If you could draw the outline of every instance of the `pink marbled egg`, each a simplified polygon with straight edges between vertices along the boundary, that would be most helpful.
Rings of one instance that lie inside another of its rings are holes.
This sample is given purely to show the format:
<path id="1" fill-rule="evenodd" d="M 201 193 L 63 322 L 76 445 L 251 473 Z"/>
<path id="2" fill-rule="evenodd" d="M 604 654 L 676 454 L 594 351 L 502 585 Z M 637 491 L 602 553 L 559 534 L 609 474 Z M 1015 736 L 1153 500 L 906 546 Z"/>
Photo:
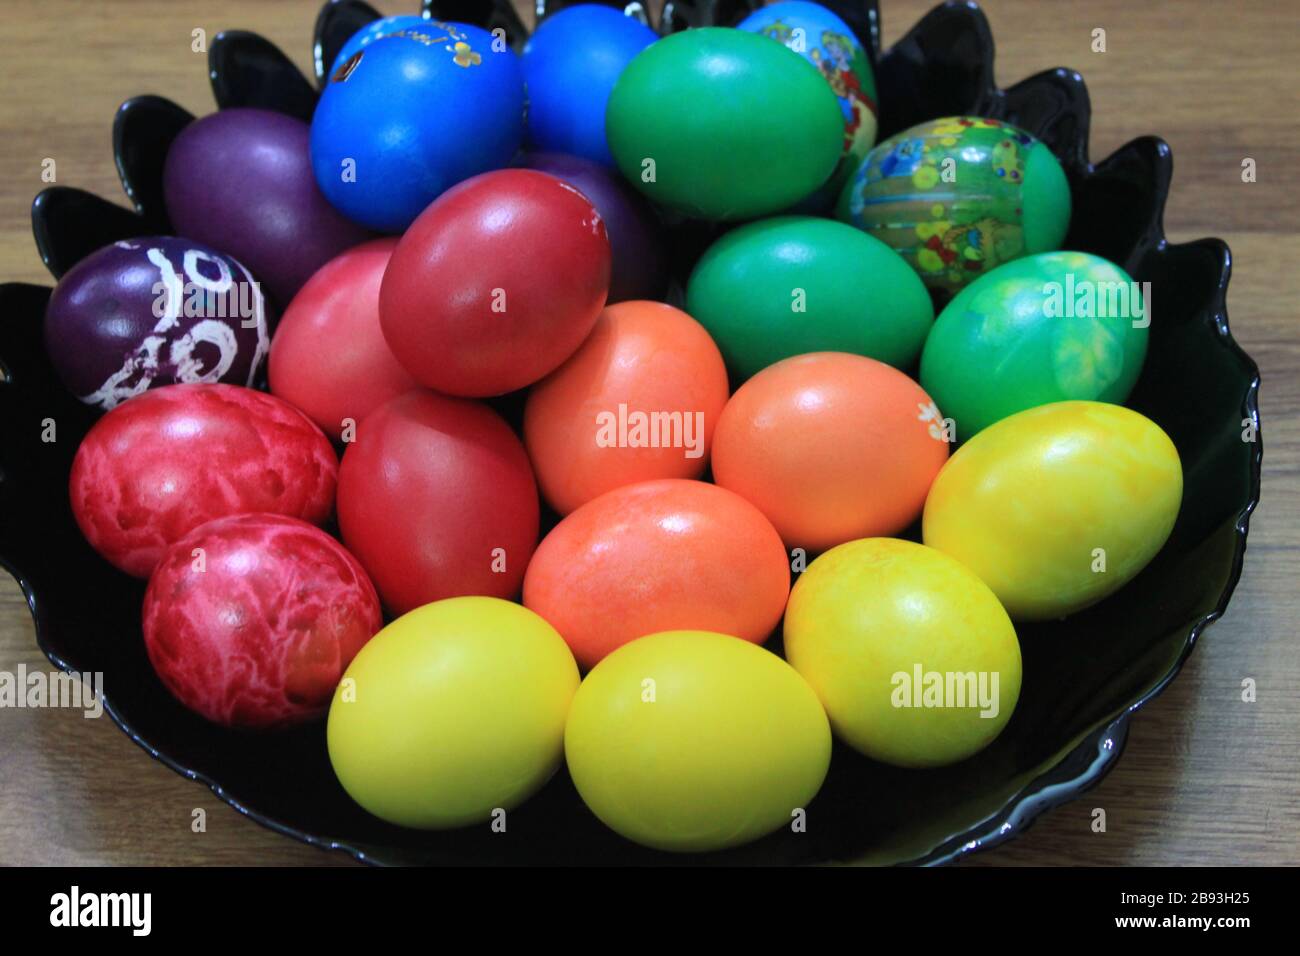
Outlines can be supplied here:
<path id="1" fill-rule="evenodd" d="M 148 577 L 167 546 L 209 520 L 230 515 L 260 512 L 283 514 L 321 525 L 332 513 L 339 464 L 331 444 L 317 426 L 293 406 L 269 394 L 226 384 L 178 384 L 146 391 L 106 413 L 85 436 L 74 459 L 69 490 L 74 517 L 91 546 L 119 569 L 138 577 Z"/>
<path id="2" fill-rule="evenodd" d="M 377 593 L 359 563 L 335 539 L 305 522 L 275 514 L 247 514 L 218 519 L 201 526 L 169 547 L 151 577 L 143 605 L 143 630 L 148 656 L 162 682 L 181 703 L 209 720 L 231 728 L 266 729 L 289 726 L 323 715 L 349 662 L 383 624 Z"/>

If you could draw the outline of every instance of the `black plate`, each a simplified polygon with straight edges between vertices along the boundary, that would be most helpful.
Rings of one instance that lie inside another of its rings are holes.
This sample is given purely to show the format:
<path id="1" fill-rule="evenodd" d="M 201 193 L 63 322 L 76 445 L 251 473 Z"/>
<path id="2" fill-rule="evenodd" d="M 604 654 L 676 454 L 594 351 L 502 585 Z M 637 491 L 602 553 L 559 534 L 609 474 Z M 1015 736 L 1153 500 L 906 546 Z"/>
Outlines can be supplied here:
<path id="1" fill-rule="evenodd" d="M 1128 404 L 1160 423 L 1177 445 L 1186 476 L 1183 506 L 1169 543 L 1140 577 L 1110 599 L 1063 622 L 1022 626 L 1023 693 L 1009 726 L 990 748 L 962 764 L 938 770 L 906 771 L 876 764 L 837 745 L 827 782 L 811 808 L 807 834 L 778 833 L 741 849 L 703 856 L 673 856 L 633 846 L 600 825 L 584 807 L 563 771 L 511 817 L 509 839 L 480 828 L 444 833 L 417 833 L 382 824 L 351 802 L 330 772 L 322 725 L 273 736 L 246 736 L 212 726 L 179 706 L 156 679 L 145 656 L 138 624 L 142 585 L 114 571 L 88 548 L 71 517 L 66 489 L 72 454 L 96 415 L 60 388 L 42 348 L 40 325 L 49 289 L 23 285 L 0 286 L 0 362 L 9 381 L 0 385 L 0 560 L 18 579 L 30 603 L 41 649 L 61 669 L 104 673 L 107 712 L 145 750 L 263 824 L 302 840 L 382 863 L 811 863 L 852 860 L 875 863 L 940 863 L 1011 838 L 1042 812 L 1091 788 L 1114 764 L 1123 748 L 1130 714 L 1172 681 L 1203 629 L 1222 614 L 1241 571 L 1248 519 L 1259 498 L 1261 444 L 1242 440 L 1246 425 L 1258 425 L 1258 369 L 1230 337 L 1225 307 L 1231 255 L 1217 238 L 1173 246 L 1163 237 L 1162 214 L 1172 175 L 1169 146 L 1153 136 L 1135 140 L 1096 165 L 1087 160 L 1089 102 L 1082 78 L 1070 69 L 1045 72 L 1003 91 L 993 85 L 993 45 L 985 18 L 972 3 L 937 7 L 892 49 L 880 55 L 875 2 L 831 1 L 865 41 L 876 68 L 883 112 L 881 138 L 925 119 L 964 112 L 1006 119 L 1044 139 L 1061 159 L 1072 186 L 1075 213 L 1066 246 L 1106 256 L 1154 287 L 1154 313 L 1145 370 Z M 38 246 L 56 276 L 105 241 L 151 230 L 166 218 L 158 203 L 162 151 L 188 119 L 184 111 L 156 97 L 131 100 L 115 131 L 119 170 L 137 209 L 131 212 L 74 190 L 44 192 L 32 210 Z M 260 105 L 297 115 L 309 112 L 315 89 L 274 46 L 249 33 L 230 33 L 212 45 L 213 88 L 221 105 Z M 327 5 L 317 22 L 315 61 L 330 63 L 349 27 L 374 16 L 369 6 L 347 0 Z M 754 5 L 746 0 L 673 0 L 663 28 L 734 22 Z M 504 26 L 516 44 L 523 32 L 505 0 L 436 0 L 425 5 L 443 16 Z M 56 422 L 56 442 L 41 441 L 46 419 Z"/>

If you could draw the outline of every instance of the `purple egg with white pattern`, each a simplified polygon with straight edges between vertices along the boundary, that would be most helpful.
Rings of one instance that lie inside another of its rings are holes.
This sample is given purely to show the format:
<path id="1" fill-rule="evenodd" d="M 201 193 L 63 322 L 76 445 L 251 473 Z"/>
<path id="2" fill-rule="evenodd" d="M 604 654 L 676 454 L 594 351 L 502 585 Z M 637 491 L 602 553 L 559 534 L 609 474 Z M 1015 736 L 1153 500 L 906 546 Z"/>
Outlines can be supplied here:
<path id="1" fill-rule="evenodd" d="M 178 383 L 224 383 L 251 386 L 260 374 L 269 352 L 270 337 L 263 295 L 249 271 L 234 258 L 187 239 L 168 237 L 142 237 L 106 245 L 81 261 L 62 277 L 47 303 L 44 327 L 45 348 L 60 380 L 80 401 L 107 410 L 148 389 Z"/>

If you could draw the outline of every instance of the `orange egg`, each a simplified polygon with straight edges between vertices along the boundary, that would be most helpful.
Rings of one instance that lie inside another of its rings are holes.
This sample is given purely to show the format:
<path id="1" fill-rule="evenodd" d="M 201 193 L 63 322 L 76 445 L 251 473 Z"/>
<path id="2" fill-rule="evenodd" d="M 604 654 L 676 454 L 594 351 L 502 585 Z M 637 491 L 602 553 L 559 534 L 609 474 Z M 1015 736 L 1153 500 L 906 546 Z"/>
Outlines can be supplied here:
<path id="1" fill-rule="evenodd" d="M 930 485 L 949 455 L 943 420 L 927 394 L 907 375 L 883 363 L 857 355 L 827 352 L 792 357 L 763 369 L 740 388 L 725 407 L 715 432 L 712 458 L 714 481 L 756 505 L 769 518 L 788 546 L 820 551 L 853 539 L 897 534 L 919 517 Z"/>
<path id="2" fill-rule="evenodd" d="M 780 536 L 758 509 L 733 493 L 702 481 L 668 479 L 640 483 L 610 491 L 577 509 L 554 528 L 539 545 L 525 574 L 522 603 L 542 616 L 561 634 L 582 666 L 588 669 L 613 650 L 641 636 L 667 630 L 713 630 L 760 644 L 770 635 L 783 613 L 790 586 L 790 571 Z"/>
<path id="3" fill-rule="evenodd" d="M 713 430 L 730 391 L 722 355 L 705 329 L 687 314 L 663 303 L 629 300 L 604 309 L 588 339 L 565 364 L 533 388 L 527 400 L 524 423 L 525 440 L 543 495 L 561 515 L 614 488 L 656 478 L 698 478 L 706 467 Z"/>

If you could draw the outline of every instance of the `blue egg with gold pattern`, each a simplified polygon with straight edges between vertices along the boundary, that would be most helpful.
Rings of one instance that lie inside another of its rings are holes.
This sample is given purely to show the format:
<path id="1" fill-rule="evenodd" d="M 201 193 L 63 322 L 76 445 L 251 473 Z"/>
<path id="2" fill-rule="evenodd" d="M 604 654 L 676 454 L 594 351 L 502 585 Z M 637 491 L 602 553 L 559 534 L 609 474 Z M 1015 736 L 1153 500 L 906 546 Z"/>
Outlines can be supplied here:
<path id="1" fill-rule="evenodd" d="M 329 75 L 333 75 L 344 63 L 360 50 L 382 37 L 408 29 L 420 29 L 430 22 L 418 15 L 397 15 L 376 20 L 354 33 L 341 48 L 330 67 Z"/>
<path id="2" fill-rule="evenodd" d="M 401 233 L 437 196 L 466 178 L 509 165 L 519 148 L 524 134 L 524 83 L 520 60 L 503 39 L 472 25 L 425 20 L 420 25 L 398 30 L 360 47 L 332 73 L 317 105 L 311 128 L 311 161 L 317 184 L 331 204 L 350 219 L 380 232 Z"/>

